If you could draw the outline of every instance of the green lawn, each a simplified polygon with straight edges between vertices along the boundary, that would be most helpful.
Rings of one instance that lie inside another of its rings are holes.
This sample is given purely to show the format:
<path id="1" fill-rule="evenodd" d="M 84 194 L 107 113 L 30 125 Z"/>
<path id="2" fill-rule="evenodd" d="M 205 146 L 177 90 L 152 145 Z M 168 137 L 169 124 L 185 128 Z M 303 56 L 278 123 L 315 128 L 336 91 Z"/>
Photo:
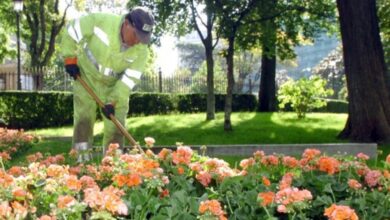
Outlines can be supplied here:
<path id="1" fill-rule="evenodd" d="M 219 112 L 216 116 L 216 120 L 210 121 L 206 121 L 204 112 L 198 114 L 161 115 L 157 116 L 137 117 L 129 118 L 126 122 L 129 131 L 136 140 L 142 141 L 144 137 L 149 136 L 156 138 L 156 145 L 173 145 L 177 142 L 182 142 L 188 145 L 227 144 L 264 144 L 279 143 L 283 144 L 288 143 L 319 143 L 342 142 L 335 137 L 343 127 L 346 120 L 346 114 L 330 114 L 316 113 L 308 114 L 307 118 L 299 121 L 294 113 L 232 113 L 233 132 L 224 132 L 223 125 L 224 114 Z M 72 137 L 72 126 L 66 127 L 28 131 L 45 137 Z M 96 136 L 95 145 L 101 145 L 103 124 L 99 121 L 95 126 L 95 132 Z"/>
<path id="2" fill-rule="evenodd" d="M 142 144 L 144 137 L 150 136 L 156 138 L 156 145 L 175 145 L 176 142 L 182 142 L 187 145 L 240 144 L 272 144 L 307 143 L 329 143 L 346 142 L 336 138 L 337 134 L 343 129 L 347 118 L 347 114 L 315 113 L 308 114 L 306 119 L 298 120 L 295 113 L 232 113 L 233 131 L 227 132 L 223 131 L 223 126 L 224 114 L 220 113 L 216 114 L 216 120 L 210 121 L 205 120 L 205 113 L 189 114 L 164 115 L 140 117 L 134 117 L 127 119 L 126 124 L 132 136 Z M 55 154 L 68 152 L 71 146 L 72 126 L 67 127 L 32 130 L 27 132 L 42 136 L 42 141 L 35 147 L 28 152 L 29 153 L 40 151 Z M 102 132 L 103 126 L 102 122 L 97 122 L 95 126 L 95 146 L 100 146 L 102 139 Z M 384 156 L 389 153 L 388 146 L 380 146 L 380 149 L 385 151 Z"/>

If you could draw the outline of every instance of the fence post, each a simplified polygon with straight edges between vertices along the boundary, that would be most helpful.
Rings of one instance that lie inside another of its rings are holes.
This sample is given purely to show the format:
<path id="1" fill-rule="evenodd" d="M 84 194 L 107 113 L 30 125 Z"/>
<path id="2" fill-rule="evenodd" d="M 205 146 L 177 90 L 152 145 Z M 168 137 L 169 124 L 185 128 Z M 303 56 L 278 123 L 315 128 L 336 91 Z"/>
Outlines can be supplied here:
<path id="1" fill-rule="evenodd" d="M 158 72 L 159 74 L 159 92 L 162 93 L 162 72 L 160 67 Z"/>

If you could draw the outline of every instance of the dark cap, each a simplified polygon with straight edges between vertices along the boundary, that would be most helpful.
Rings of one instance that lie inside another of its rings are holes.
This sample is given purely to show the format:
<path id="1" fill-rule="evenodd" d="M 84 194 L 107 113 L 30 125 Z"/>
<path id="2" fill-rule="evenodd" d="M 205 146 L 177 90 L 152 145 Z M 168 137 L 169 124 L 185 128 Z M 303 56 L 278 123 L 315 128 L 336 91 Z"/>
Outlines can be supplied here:
<path id="1" fill-rule="evenodd" d="M 154 23 L 154 17 L 149 9 L 145 7 L 134 7 L 126 17 L 133 25 L 135 27 L 136 33 L 137 36 L 142 43 L 147 44 L 151 41 L 151 34 L 153 29 Z"/>

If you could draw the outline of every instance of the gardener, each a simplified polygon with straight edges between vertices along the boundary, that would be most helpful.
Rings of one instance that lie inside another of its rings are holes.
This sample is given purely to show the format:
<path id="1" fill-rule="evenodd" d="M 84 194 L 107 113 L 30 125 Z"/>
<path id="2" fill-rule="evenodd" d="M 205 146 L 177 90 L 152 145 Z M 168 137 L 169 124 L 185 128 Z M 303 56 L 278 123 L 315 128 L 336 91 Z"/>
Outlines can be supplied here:
<path id="1" fill-rule="evenodd" d="M 110 120 L 109 115 L 114 114 L 122 125 L 124 125 L 128 109 L 130 91 L 141 77 L 141 72 L 145 70 L 148 54 L 147 45 L 150 41 L 154 22 L 153 14 L 145 7 L 136 7 L 123 17 L 115 15 L 98 13 L 85 16 L 70 22 L 61 35 L 61 51 L 65 59 L 65 68 L 67 73 L 75 79 L 79 76 L 91 87 L 93 91 L 106 105 L 102 110 L 104 121 L 104 129 L 103 146 L 107 147 L 111 143 L 118 143 L 122 148 L 124 143 L 124 137 Z M 79 154 L 78 162 L 91 160 L 88 152 L 93 142 L 93 129 L 96 116 L 96 110 L 97 104 L 76 79 L 73 89 L 74 101 L 74 122 L 73 147 Z"/>

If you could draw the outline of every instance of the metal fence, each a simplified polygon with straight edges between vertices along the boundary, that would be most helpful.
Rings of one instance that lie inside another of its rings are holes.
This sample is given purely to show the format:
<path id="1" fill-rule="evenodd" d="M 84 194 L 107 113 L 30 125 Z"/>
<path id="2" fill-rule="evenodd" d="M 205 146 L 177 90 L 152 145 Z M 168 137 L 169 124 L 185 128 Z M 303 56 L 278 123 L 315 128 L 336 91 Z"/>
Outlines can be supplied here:
<path id="1" fill-rule="evenodd" d="M 174 76 L 162 76 L 161 74 L 162 73 L 150 76 L 143 75 L 140 81 L 133 90 L 140 92 L 153 92 L 176 93 L 207 93 L 207 83 L 205 78 Z M 64 68 L 23 68 L 21 74 L 21 89 L 27 91 L 71 91 L 73 80 L 69 75 L 65 73 Z M 15 72 L 15 68 L 10 69 L 0 68 L 0 90 L 17 90 L 17 73 Z M 249 79 L 236 82 L 233 91 L 237 94 L 248 93 L 246 94 L 257 93 L 259 84 L 259 82 Z M 226 93 L 227 81 L 226 79 L 214 80 L 214 92 L 223 94 Z"/>

